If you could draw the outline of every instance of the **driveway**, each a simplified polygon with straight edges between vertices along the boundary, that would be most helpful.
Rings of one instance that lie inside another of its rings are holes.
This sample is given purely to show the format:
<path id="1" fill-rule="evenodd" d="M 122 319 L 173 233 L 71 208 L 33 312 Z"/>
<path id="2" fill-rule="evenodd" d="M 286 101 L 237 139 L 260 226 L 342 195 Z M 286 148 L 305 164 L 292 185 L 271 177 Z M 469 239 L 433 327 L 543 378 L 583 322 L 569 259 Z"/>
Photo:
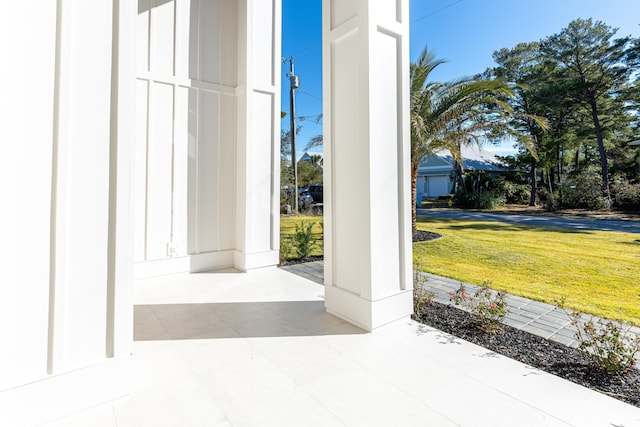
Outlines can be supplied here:
<path id="1" fill-rule="evenodd" d="M 623 232 L 640 234 L 640 222 L 635 221 L 590 219 L 558 217 L 548 216 L 539 216 L 512 214 L 504 214 L 480 212 L 471 212 L 448 209 L 418 209 L 416 215 L 450 219 L 485 221 L 495 221 L 537 226 L 568 228 L 584 230 L 593 230 Z"/>

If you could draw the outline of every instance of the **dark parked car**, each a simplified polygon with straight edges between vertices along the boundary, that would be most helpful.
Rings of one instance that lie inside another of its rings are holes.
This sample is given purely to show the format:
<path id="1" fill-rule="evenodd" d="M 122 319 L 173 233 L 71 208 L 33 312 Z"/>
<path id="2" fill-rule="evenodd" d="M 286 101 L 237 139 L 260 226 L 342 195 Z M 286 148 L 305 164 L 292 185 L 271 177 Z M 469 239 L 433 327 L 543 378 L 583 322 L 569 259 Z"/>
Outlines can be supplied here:
<path id="1" fill-rule="evenodd" d="M 312 204 L 314 200 L 308 191 L 300 191 L 298 197 L 298 201 L 299 209 L 303 210 L 309 208 Z"/>
<path id="2" fill-rule="evenodd" d="M 315 203 L 323 203 L 323 184 L 312 184 L 311 186 L 310 184 L 308 191 L 312 198 Z"/>

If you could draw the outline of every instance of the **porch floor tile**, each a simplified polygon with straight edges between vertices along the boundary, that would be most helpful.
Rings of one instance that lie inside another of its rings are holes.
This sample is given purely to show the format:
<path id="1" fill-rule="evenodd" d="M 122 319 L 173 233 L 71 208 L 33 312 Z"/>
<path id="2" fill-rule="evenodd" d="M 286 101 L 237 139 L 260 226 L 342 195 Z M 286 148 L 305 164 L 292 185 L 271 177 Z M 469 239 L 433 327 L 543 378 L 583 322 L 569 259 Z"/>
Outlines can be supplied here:
<path id="1" fill-rule="evenodd" d="M 130 396 L 50 424 L 54 426 L 415 426 L 561 426 L 640 425 L 640 409 L 499 355 L 406 318 L 367 333 L 323 311 L 323 286 L 275 267 L 248 273 L 229 271 L 163 277 L 138 281 L 135 285 L 135 328 L 134 357 L 135 375 Z"/>

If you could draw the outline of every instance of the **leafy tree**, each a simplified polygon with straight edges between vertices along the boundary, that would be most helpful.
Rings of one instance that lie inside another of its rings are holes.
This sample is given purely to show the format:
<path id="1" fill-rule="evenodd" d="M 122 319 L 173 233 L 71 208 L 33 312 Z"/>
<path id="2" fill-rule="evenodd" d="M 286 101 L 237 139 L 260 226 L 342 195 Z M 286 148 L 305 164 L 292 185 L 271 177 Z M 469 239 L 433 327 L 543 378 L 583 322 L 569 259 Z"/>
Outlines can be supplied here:
<path id="1" fill-rule="evenodd" d="M 607 97 L 612 102 L 620 101 L 614 92 L 628 81 L 632 69 L 624 63 L 630 38 L 613 39 L 617 30 L 610 27 L 599 21 L 578 19 L 573 21 L 559 33 L 548 37 L 541 42 L 541 50 L 545 57 L 555 62 L 561 70 L 560 78 L 571 85 L 567 94 L 583 104 L 587 109 L 590 116 L 597 145 L 602 173 L 602 190 L 605 197 L 609 197 L 609 172 L 608 159 L 603 132 L 602 118 Z"/>
<path id="2" fill-rule="evenodd" d="M 508 121 L 509 135 L 514 137 L 522 148 L 520 157 L 529 165 L 531 186 L 530 191 L 529 204 L 534 207 L 536 199 L 537 167 L 540 160 L 538 155 L 542 136 L 547 131 L 549 124 L 548 120 L 542 117 L 545 111 L 545 106 L 540 94 L 541 88 L 546 82 L 549 72 L 539 51 L 539 43 L 521 43 L 510 49 L 504 48 L 494 52 L 493 57 L 498 66 L 489 71 L 489 75 L 514 83 L 514 95 L 507 100 L 510 104 L 513 111 Z"/>
<path id="3" fill-rule="evenodd" d="M 280 161 L 281 165 L 280 172 L 280 183 L 281 187 L 289 187 L 293 186 L 293 173 L 291 161 L 291 144 L 290 129 L 281 129 L 281 144 Z M 288 199 L 287 195 L 281 191 L 281 202 Z M 300 133 L 301 128 L 299 125 L 296 130 L 296 134 Z M 280 204 L 286 204 L 285 202 Z"/>
<path id="4" fill-rule="evenodd" d="M 318 134 L 312 137 L 308 142 L 305 148 L 306 152 L 307 151 L 313 148 L 319 147 L 323 145 L 323 135 Z"/>
<path id="5" fill-rule="evenodd" d="M 300 187 L 307 187 L 311 184 L 323 182 L 323 170 L 320 164 L 320 156 L 312 156 L 312 161 L 298 161 L 298 183 Z"/>

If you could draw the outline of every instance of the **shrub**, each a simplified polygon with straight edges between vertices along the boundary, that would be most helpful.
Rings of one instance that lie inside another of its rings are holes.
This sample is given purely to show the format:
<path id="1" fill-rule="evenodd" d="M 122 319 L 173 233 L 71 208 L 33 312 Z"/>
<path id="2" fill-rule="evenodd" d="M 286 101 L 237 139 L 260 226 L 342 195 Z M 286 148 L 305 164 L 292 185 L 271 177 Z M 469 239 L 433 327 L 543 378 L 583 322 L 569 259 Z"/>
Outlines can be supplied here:
<path id="1" fill-rule="evenodd" d="M 476 192 L 465 192 L 459 193 L 454 196 L 453 203 L 454 206 L 465 209 L 493 209 L 504 205 L 504 197 L 496 192 L 489 190 L 480 190 Z"/>
<path id="2" fill-rule="evenodd" d="M 562 184 L 563 196 L 563 205 L 570 208 L 601 209 L 607 209 L 611 207 L 610 201 L 603 196 L 601 188 L 602 180 L 601 175 L 597 167 L 589 166 Z"/>
<path id="3" fill-rule="evenodd" d="M 461 283 L 459 289 L 454 292 L 449 293 L 451 301 L 456 305 L 460 305 L 470 311 L 478 328 L 487 333 L 494 333 L 503 331 L 502 323 L 508 310 L 504 291 L 494 292 L 487 288 L 488 282 L 484 282 L 482 286 L 472 295 L 467 294 L 465 286 Z"/>
<path id="4" fill-rule="evenodd" d="M 572 325 L 577 328 L 576 337 L 580 344 L 578 349 L 594 361 L 597 366 L 608 374 L 615 375 L 623 374 L 633 368 L 636 362 L 635 357 L 640 351 L 640 336 L 632 336 L 623 332 L 622 323 L 616 323 L 610 320 L 597 319 L 595 322 L 593 316 L 586 322 L 581 321 L 582 313 L 574 311 L 569 314 Z"/>
<path id="5" fill-rule="evenodd" d="M 422 317 L 425 313 L 425 309 L 433 304 L 436 295 L 426 289 L 426 285 L 427 279 L 420 274 L 417 270 L 414 274 L 414 283 L 413 294 L 414 314 L 418 317 Z"/>
<path id="6" fill-rule="evenodd" d="M 464 174 L 463 184 L 457 193 L 453 196 L 453 205 L 460 208 L 481 209 L 492 209 L 504 205 L 505 202 L 503 184 L 503 179 L 485 171 L 469 171 Z"/>
<path id="7" fill-rule="evenodd" d="M 293 238 L 289 236 L 281 236 L 280 243 L 279 253 L 280 263 L 282 263 L 291 257 L 294 245 Z"/>
<path id="8" fill-rule="evenodd" d="M 611 187 L 611 191 L 613 196 L 613 202 L 615 207 L 622 209 L 634 211 L 640 211 L 640 183 L 632 184 L 627 180 L 619 176 L 615 176 Z"/>
<path id="9" fill-rule="evenodd" d="M 293 237 L 293 241 L 295 249 L 299 258 L 305 258 L 309 256 L 316 245 L 316 243 L 312 233 L 312 229 L 315 224 L 314 222 L 309 222 L 303 221 L 300 223 L 295 225 L 295 232 Z"/>
<path id="10" fill-rule="evenodd" d="M 516 184 L 510 181 L 506 181 L 503 183 L 504 193 L 506 203 L 513 204 L 529 204 L 530 198 L 531 186 L 524 184 Z"/>
<path id="11" fill-rule="evenodd" d="M 544 188 L 538 190 L 538 196 L 540 200 L 543 204 L 546 211 L 555 212 L 558 208 L 558 203 L 559 197 L 555 192 L 551 192 Z"/>
<path id="12" fill-rule="evenodd" d="M 280 191 L 280 206 L 292 205 L 293 200 L 292 195 L 291 191 L 290 193 L 286 188 L 281 188 Z"/>

